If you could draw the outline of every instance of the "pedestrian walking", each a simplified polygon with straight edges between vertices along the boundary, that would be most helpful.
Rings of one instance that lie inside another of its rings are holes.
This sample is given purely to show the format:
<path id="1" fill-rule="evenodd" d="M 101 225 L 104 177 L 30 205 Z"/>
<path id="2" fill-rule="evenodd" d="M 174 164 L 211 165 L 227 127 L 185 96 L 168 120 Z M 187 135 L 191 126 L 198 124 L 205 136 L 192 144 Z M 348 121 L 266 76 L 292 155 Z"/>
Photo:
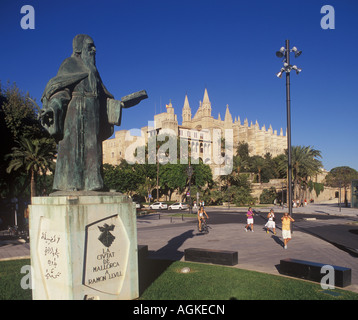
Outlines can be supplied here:
<path id="1" fill-rule="evenodd" d="M 202 231 L 201 229 L 202 221 L 205 220 L 205 215 L 208 220 L 209 218 L 203 206 L 200 206 L 199 210 L 198 211 L 198 217 L 199 229 L 200 233 Z"/>
<path id="2" fill-rule="evenodd" d="M 253 212 L 251 207 L 250 206 L 246 215 L 247 217 L 247 224 L 245 228 L 246 233 L 248 230 L 249 224 L 250 226 L 251 232 L 254 232 L 253 224 L 254 222 L 253 215 L 254 217 L 254 212 Z"/>
<path id="3" fill-rule="evenodd" d="M 283 217 L 281 218 L 282 224 L 282 236 L 284 240 L 284 249 L 287 249 L 287 245 L 290 240 L 291 240 L 291 222 L 294 222 L 294 219 L 287 213 L 289 212 L 285 212 Z"/>
<path id="4" fill-rule="evenodd" d="M 272 229 L 274 234 L 275 235 L 276 235 L 275 226 L 275 216 L 274 211 L 275 210 L 271 209 L 267 216 L 268 220 L 266 224 L 265 225 L 267 234 L 268 232 L 269 234 L 269 229 Z"/>
<path id="5" fill-rule="evenodd" d="M 196 201 L 194 201 L 193 207 L 194 211 L 195 213 L 195 211 L 198 212 L 198 207 Z"/>

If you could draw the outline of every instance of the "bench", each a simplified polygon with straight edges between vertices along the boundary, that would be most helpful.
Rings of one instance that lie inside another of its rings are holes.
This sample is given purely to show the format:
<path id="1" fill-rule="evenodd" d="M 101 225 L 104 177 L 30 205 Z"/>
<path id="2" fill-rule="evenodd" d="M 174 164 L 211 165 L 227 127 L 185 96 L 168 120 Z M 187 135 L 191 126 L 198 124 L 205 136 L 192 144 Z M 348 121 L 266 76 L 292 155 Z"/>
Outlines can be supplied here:
<path id="1" fill-rule="evenodd" d="M 221 250 L 204 249 L 198 248 L 189 248 L 184 250 L 185 261 L 197 262 L 210 263 L 215 264 L 232 266 L 238 264 L 238 252 L 233 251 Z"/>
<path id="2" fill-rule="evenodd" d="M 326 272 L 322 273 L 321 272 L 322 267 L 329 264 L 325 264 L 308 261 L 288 258 L 290 259 L 286 259 L 280 260 L 280 273 L 287 275 L 317 282 L 321 282 L 322 278 L 327 274 Z M 351 285 L 351 269 L 349 268 L 331 265 L 334 269 L 334 274 L 335 286 L 341 287 L 345 287 Z"/>

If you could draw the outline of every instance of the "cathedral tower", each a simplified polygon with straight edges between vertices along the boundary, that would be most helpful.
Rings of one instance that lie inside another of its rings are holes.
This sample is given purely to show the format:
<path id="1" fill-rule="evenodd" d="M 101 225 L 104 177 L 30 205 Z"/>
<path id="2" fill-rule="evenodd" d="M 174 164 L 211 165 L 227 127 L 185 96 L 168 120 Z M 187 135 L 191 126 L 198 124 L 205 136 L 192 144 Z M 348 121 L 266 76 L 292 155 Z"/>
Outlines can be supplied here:
<path id="1" fill-rule="evenodd" d="M 182 111 L 182 122 L 184 126 L 186 124 L 184 123 L 191 121 L 191 109 L 189 104 L 187 94 L 185 97 L 184 105 Z"/>
<path id="2" fill-rule="evenodd" d="M 211 116 L 211 103 L 209 99 L 207 89 L 205 88 L 204 94 L 203 101 L 201 105 L 202 113 L 203 116 Z"/>

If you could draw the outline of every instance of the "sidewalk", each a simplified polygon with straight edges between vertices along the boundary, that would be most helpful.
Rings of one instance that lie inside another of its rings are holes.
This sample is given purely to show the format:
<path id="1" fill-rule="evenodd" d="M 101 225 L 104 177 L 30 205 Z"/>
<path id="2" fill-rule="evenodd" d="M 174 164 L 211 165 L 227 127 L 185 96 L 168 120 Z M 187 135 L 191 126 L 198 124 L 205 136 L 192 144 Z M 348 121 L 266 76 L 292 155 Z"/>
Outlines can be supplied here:
<path id="1" fill-rule="evenodd" d="M 26 240 L 20 239 L 11 239 L 5 238 L 0 237 L 0 261 L 16 259 L 29 259 L 30 257 L 30 244 L 25 241 Z"/>
<path id="2" fill-rule="evenodd" d="M 307 204 L 309 205 L 303 207 L 293 208 L 292 213 L 296 213 L 319 214 L 333 215 L 342 216 L 347 216 L 358 217 L 358 208 L 354 208 L 346 207 L 342 204 L 340 209 L 337 203 L 328 203 L 324 204 L 322 203 L 320 204 Z M 286 208 L 283 209 L 277 206 L 272 206 L 276 212 L 283 212 L 289 210 Z M 272 208 L 270 207 L 268 206 L 268 208 Z"/>
<path id="3" fill-rule="evenodd" d="M 337 203 L 322 203 L 318 204 L 309 204 L 303 207 L 292 207 L 292 214 L 298 213 L 313 214 L 319 214 L 330 215 L 358 217 L 358 208 L 347 208 L 342 204 L 340 209 Z M 270 208 L 275 210 L 273 211 L 282 213 L 284 212 L 288 212 L 288 208 L 286 207 L 283 208 L 277 205 L 270 205 L 259 207 L 254 208 L 255 211 L 262 212 L 269 212 Z M 218 211 L 239 211 L 246 212 L 249 207 L 235 207 L 234 205 L 230 205 L 230 207 L 225 206 L 211 207 L 205 207 L 208 208 L 214 208 Z"/>

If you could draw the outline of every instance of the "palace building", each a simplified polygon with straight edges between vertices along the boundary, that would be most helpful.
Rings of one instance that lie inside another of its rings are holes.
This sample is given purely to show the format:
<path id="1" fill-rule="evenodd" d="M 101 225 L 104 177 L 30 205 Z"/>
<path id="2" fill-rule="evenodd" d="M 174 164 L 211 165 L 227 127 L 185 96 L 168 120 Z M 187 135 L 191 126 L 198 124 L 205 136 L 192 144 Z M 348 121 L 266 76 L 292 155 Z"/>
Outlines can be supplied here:
<path id="1" fill-rule="evenodd" d="M 235 116 L 234 121 L 227 104 L 224 119 L 222 119 L 219 113 L 217 118 L 212 117 L 212 109 L 207 90 L 205 89 L 204 95 L 194 116 L 186 94 L 182 111 L 182 124 L 180 125 L 171 102 L 166 107 L 166 112 L 155 115 L 153 126 L 141 127 L 141 136 L 132 136 L 128 130 L 122 130 L 115 132 L 115 137 L 107 140 L 103 142 L 103 163 L 108 163 L 114 165 L 119 164 L 122 158 L 126 159 L 126 155 L 134 152 L 135 142 L 137 139 L 138 145 L 147 143 L 150 136 L 160 133 L 164 128 L 175 133 L 178 137 L 188 139 L 192 154 L 194 152 L 202 159 L 204 163 L 213 164 L 211 156 L 213 148 L 213 140 L 215 136 L 215 131 L 221 130 L 223 139 L 226 128 L 232 133 L 233 145 L 233 152 L 236 153 L 236 148 L 240 142 L 248 143 L 250 156 L 257 155 L 263 156 L 269 152 L 273 157 L 278 155 L 284 153 L 287 148 L 287 137 L 283 133 L 282 127 L 279 134 L 270 124 L 267 130 L 265 124 L 261 128 L 256 120 L 255 124 L 245 119 L 242 124 L 240 118 Z"/>

